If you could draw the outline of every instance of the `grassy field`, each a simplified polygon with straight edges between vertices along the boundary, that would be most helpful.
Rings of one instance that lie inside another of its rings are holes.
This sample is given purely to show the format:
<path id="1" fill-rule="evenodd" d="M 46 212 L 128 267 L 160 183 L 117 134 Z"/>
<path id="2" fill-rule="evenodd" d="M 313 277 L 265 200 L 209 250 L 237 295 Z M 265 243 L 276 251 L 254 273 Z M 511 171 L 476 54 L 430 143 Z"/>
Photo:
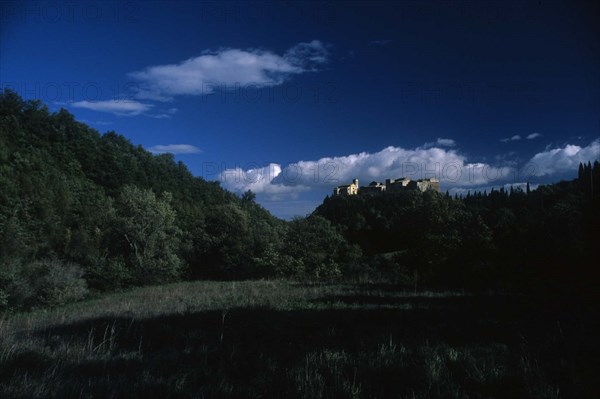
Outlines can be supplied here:
<path id="1" fill-rule="evenodd" d="M 141 288 L 50 310 L 4 315 L 0 321 L 0 397 L 5 398 L 168 398 L 587 398 L 594 398 L 600 392 L 597 377 L 600 370 L 598 313 L 593 298 L 570 298 L 499 295 L 467 295 L 463 293 L 408 293 L 386 285 L 316 285 L 277 281 L 246 282 L 196 282 Z"/>

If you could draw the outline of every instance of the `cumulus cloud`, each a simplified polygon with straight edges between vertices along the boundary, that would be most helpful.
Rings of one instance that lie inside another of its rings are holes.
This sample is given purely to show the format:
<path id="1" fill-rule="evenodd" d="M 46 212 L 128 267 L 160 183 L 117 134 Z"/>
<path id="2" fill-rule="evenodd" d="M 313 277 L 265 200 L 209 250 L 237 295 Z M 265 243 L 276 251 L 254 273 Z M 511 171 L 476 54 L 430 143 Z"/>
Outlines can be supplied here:
<path id="1" fill-rule="evenodd" d="M 297 198 L 299 193 L 310 190 L 310 187 L 299 182 L 299 184 L 282 184 L 278 182 L 282 177 L 283 170 L 280 164 L 272 163 L 262 167 L 256 166 L 245 170 L 240 167 L 225 170 L 219 174 L 218 179 L 225 187 L 233 191 L 240 192 L 244 192 L 250 190 L 255 193 L 263 193 L 268 195 L 270 200 L 279 200 L 285 198 Z"/>
<path id="2" fill-rule="evenodd" d="M 542 134 L 535 132 L 533 133 L 528 135 L 526 138 L 530 140 L 533 139 L 537 138 L 542 136 Z"/>
<path id="3" fill-rule="evenodd" d="M 137 93 L 137 98 L 163 101 L 167 101 L 178 95 L 203 95 L 212 93 L 218 87 L 234 88 L 239 87 L 254 87 L 258 88 L 282 84 L 291 76 L 317 70 L 319 66 L 327 62 L 328 56 L 327 46 L 320 41 L 315 40 L 305 43 L 300 43 L 287 50 L 282 56 L 267 50 L 257 49 L 249 49 L 245 50 L 226 48 L 215 51 L 205 51 L 199 56 L 174 64 L 152 66 L 140 71 L 133 72 L 128 75 L 139 82 L 140 86 Z"/>
<path id="4" fill-rule="evenodd" d="M 600 158 L 600 139 L 597 139 L 585 147 L 576 145 L 568 144 L 561 148 L 548 149 L 533 156 L 529 162 L 533 172 L 537 176 L 543 176 L 563 173 L 577 170 L 579 163 L 584 162 L 592 161 Z"/>
<path id="5" fill-rule="evenodd" d="M 187 144 L 169 144 L 167 145 L 157 145 L 148 148 L 148 152 L 149 151 L 156 154 L 168 153 L 177 154 L 195 154 L 203 152 L 201 149 L 193 145 Z"/>
<path id="6" fill-rule="evenodd" d="M 523 138 L 519 135 L 514 135 L 514 136 L 507 138 L 500 139 L 501 142 L 503 142 L 518 141 L 522 139 Z"/>
<path id="7" fill-rule="evenodd" d="M 373 154 L 365 152 L 335 157 L 327 157 L 316 160 L 301 161 L 283 167 L 279 164 L 272 163 L 267 166 L 247 169 L 238 167 L 226 170 L 219 174 L 218 179 L 225 187 L 239 193 L 249 189 L 256 193 L 266 193 L 270 199 L 274 196 L 294 196 L 301 192 L 311 190 L 329 190 L 335 186 L 348 183 L 354 178 L 358 178 L 362 185 L 375 180 L 405 177 L 415 179 L 437 177 L 447 186 L 474 186 L 505 178 L 511 173 L 512 167 L 499 167 L 478 163 L 469 163 L 464 156 L 453 150 L 448 150 L 435 147 L 431 148 L 420 147 L 413 149 L 406 149 L 391 146 Z"/>
<path id="8" fill-rule="evenodd" d="M 314 40 L 307 43 L 299 43 L 288 50 L 283 57 L 286 62 L 296 67 L 301 67 L 301 72 L 316 71 L 318 66 L 327 62 L 328 60 L 328 52 L 325 45 L 320 40 Z"/>
<path id="9" fill-rule="evenodd" d="M 428 142 L 423 145 L 424 148 L 439 147 L 452 147 L 456 145 L 455 140 L 451 139 L 443 138 L 439 138 L 434 142 Z"/>
<path id="10" fill-rule="evenodd" d="M 578 163 L 600 158 L 600 140 L 596 140 L 587 147 L 568 145 L 562 148 L 550 149 L 535 155 L 521 169 L 514 163 L 503 159 L 501 164 L 470 162 L 467 157 L 453 149 L 423 146 L 412 149 L 391 146 L 374 153 L 364 152 L 342 156 L 321 158 L 317 160 L 302 161 L 284 166 L 276 163 L 248 168 L 238 167 L 222 171 L 217 178 L 226 188 L 239 192 L 250 190 L 258 194 L 265 193 L 268 199 L 295 198 L 302 192 L 314 190 L 330 190 L 337 185 L 348 184 L 353 178 L 358 178 L 361 185 L 366 185 L 373 181 L 380 181 L 390 178 L 407 177 L 411 179 L 438 178 L 444 189 L 449 189 L 454 192 L 464 192 L 481 188 L 514 184 L 518 185 L 534 177 L 577 171 Z"/>
<path id="11" fill-rule="evenodd" d="M 131 100 L 104 100 L 100 101 L 79 101 L 69 104 L 74 107 L 87 109 L 100 112 L 106 112 L 121 116 L 135 116 L 144 113 L 151 109 L 153 105 Z"/>

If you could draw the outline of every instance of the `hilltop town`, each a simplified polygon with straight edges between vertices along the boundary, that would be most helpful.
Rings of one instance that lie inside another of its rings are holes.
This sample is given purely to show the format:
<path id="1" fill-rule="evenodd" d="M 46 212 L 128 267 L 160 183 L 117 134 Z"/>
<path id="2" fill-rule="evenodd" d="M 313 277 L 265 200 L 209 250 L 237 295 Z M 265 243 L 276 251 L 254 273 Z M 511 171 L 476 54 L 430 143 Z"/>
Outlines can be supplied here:
<path id="1" fill-rule="evenodd" d="M 351 184 L 338 186 L 333 189 L 333 196 L 348 196 L 361 194 L 372 195 L 383 194 L 387 192 L 398 192 L 404 190 L 418 190 L 424 192 L 428 190 L 434 190 L 440 193 L 440 185 L 439 180 L 434 178 L 426 179 L 412 180 L 404 177 L 399 179 L 386 179 L 385 184 L 380 182 L 374 181 L 367 186 L 359 187 L 358 179 L 354 178 Z"/>

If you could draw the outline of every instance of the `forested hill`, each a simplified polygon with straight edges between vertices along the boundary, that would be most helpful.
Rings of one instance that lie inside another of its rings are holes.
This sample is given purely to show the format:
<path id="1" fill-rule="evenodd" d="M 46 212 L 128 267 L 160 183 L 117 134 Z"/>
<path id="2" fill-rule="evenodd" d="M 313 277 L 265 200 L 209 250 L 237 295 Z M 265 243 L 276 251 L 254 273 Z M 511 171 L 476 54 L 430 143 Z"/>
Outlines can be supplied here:
<path id="1" fill-rule="evenodd" d="M 312 215 L 287 222 L 276 218 L 256 203 L 252 192 L 239 196 L 191 174 L 184 164 L 175 162 L 172 155 L 154 155 L 114 132 L 102 134 L 78 121 L 65 109 L 52 113 L 40 101 L 25 101 L 8 89 L 0 93 L 0 309 L 52 305 L 80 299 L 92 289 L 101 291 L 188 279 L 238 279 L 272 277 L 288 277 L 314 280 L 347 278 L 391 282 L 413 287 L 476 289 L 528 289 L 534 286 L 578 288 L 583 284 L 594 285 L 598 276 L 596 245 L 600 240 L 600 163 L 582 165 L 577 180 L 539 187 L 536 191 L 502 190 L 453 198 L 434 192 L 410 191 L 396 195 L 327 198 Z"/>
<path id="2" fill-rule="evenodd" d="M 459 288 L 504 288 L 524 290 L 565 288 L 569 289 L 596 288 L 599 281 L 598 248 L 600 241 L 600 164 L 597 160 L 580 166 L 577 179 L 539 187 L 535 190 L 503 189 L 473 193 L 461 198 L 430 191 L 423 193 L 416 190 L 376 196 L 335 196 L 327 199 L 315 210 L 315 214 L 324 217 L 341 230 L 348 242 L 361 247 L 371 269 L 386 273 L 386 277 L 417 285 L 424 283 L 444 288 L 451 286 Z"/>
<path id="3" fill-rule="evenodd" d="M 84 278 L 88 286 L 103 289 L 200 277 L 239 278 L 264 275 L 259 261 L 267 251 L 280 244 L 286 224 L 255 203 L 252 192 L 240 197 L 221 188 L 217 182 L 208 182 L 191 174 L 184 164 L 175 162 L 171 154 L 154 155 L 114 132 L 102 134 L 78 121 L 66 109 L 52 114 L 40 101 L 25 101 L 9 90 L 0 93 L 0 291 L 11 284 L 36 285 L 25 281 L 35 275 L 69 273 Z"/>

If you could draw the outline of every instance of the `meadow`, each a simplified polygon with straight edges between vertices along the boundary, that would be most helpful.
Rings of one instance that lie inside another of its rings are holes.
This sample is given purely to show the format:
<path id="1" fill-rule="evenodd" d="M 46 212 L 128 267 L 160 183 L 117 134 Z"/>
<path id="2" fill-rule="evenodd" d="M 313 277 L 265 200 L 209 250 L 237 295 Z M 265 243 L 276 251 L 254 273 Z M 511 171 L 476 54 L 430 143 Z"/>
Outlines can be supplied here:
<path id="1" fill-rule="evenodd" d="M 317 284 L 262 280 L 238 282 L 188 282 L 140 288 L 101 296 L 65 306 L 3 315 L 0 321 L 0 398 L 446 398 L 593 398 L 598 392 L 599 356 L 597 314 L 594 298 L 497 294 L 468 294 L 461 292 L 410 292 L 387 284 Z"/>

